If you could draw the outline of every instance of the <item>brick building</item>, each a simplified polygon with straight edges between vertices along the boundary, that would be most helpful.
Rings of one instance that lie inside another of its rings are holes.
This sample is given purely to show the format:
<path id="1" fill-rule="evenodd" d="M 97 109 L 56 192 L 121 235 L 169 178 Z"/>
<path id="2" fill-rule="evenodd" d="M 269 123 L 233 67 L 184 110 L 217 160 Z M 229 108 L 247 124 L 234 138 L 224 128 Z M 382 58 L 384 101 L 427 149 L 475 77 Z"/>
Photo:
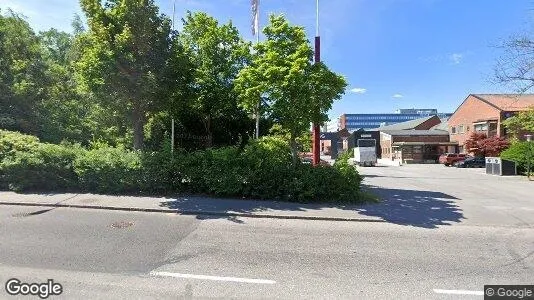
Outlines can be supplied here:
<path id="1" fill-rule="evenodd" d="M 446 124 L 437 116 L 429 116 L 429 117 L 417 119 L 388 126 L 385 126 L 375 129 L 380 132 L 380 138 L 381 158 L 401 163 L 436 163 L 441 153 L 452 152 L 456 150 L 456 142 L 450 142 Z"/>
<path id="2" fill-rule="evenodd" d="M 462 153 L 465 152 L 464 145 L 465 142 L 472 132 L 483 132 L 489 137 L 496 136 L 503 137 L 507 136 L 506 131 L 501 122 L 520 111 L 526 110 L 530 107 L 534 107 L 534 94 L 470 94 L 457 109 L 448 120 L 448 130 L 450 134 L 450 140 L 458 143 L 458 152 Z"/>
<path id="3" fill-rule="evenodd" d="M 449 137 L 449 133 L 446 131 L 434 129 L 428 130 L 385 130 L 380 132 L 381 136 L 380 138 L 381 142 L 382 156 L 383 159 L 388 159 L 402 163 L 435 163 L 441 154 L 452 151 L 456 148 L 456 142 L 450 142 Z"/>

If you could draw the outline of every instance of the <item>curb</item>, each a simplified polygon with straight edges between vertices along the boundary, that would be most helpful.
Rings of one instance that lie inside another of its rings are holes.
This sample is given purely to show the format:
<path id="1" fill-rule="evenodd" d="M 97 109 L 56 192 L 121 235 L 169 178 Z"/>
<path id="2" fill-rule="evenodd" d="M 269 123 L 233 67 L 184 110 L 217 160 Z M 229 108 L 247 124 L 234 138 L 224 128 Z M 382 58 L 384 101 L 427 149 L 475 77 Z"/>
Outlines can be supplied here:
<path id="1" fill-rule="evenodd" d="M 357 218 L 335 217 L 308 216 L 286 215 L 278 215 L 242 213 L 227 212 L 207 211 L 182 210 L 170 209 L 145 208 L 131 207 L 102 206 L 90 205 L 84 205 L 52 203 L 15 202 L 8 202 L 0 201 L 0 205 L 13 206 L 47 207 L 60 208 L 70 208 L 93 209 L 119 211 L 142 212 L 166 213 L 170 213 L 182 215 L 200 215 L 215 216 L 238 217 L 254 218 L 277 219 L 304 220 L 329 221 L 361 222 L 376 223 L 382 223 L 387 221 L 378 219 Z"/>

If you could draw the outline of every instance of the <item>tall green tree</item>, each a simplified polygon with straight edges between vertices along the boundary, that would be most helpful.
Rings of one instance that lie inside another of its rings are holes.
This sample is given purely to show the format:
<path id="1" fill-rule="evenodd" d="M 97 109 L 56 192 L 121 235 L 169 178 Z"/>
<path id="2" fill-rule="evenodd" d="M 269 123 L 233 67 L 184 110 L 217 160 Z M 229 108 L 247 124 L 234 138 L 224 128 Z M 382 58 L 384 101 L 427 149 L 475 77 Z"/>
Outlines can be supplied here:
<path id="1" fill-rule="evenodd" d="M 290 25 L 284 16 L 271 15 L 268 26 L 264 27 L 265 40 L 255 46 L 255 54 L 251 63 L 240 72 L 236 88 L 240 93 L 243 106 L 252 109 L 260 95 L 266 95 L 269 100 L 268 110 L 275 121 L 288 131 L 294 163 L 298 160 L 298 147 L 297 138 L 302 136 L 304 132 L 309 131 L 311 122 L 323 123 L 328 120 L 327 113 L 331 108 L 334 100 L 339 99 L 343 94 L 347 84 L 343 77 L 333 72 L 323 63 L 314 64 L 312 60 L 314 54 L 303 27 Z"/>
<path id="2" fill-rule="evenodd" d="M 247 116 L 237 105 L 237 96 L 234 89 L 234 82 L 238 72 L 250 61 L 250 43 L 246 43 L 240 36 L 238 31 L 231 22 L 220 25 L 217 20 L 204 13 L 194 13 L 189 12 L 184 19 L 183 31 L 178 36 L 180 44 L 183 48 L 184 53 L 188 59 L 189 70 L 192 72 L 189 76 L 192 80 L 189 86 L 191 98 L 189 102 L 190 107 L 199 114 L 206 133 L 211 141 L 213 134 L 213 120 L 224 118 L 226 123 L 231 123 Z"/>
<path id="3" fill-rule="evenodd" d="M 37 105 L 44 96 L 44 89 L 46 85 L 44 73 L 46 68 L 43 59 L 39 39 L 23 17 L 11 11 L 4 15 L 0 12 L 0 128 L 20 131 L 26 133 L 39 134 L 39 127 Z"/>
<path id="4" fill-rule="evenodd" d="M 94 92 L 105 108 L 109 108 L 130 118 L 133 131 L 133 148 L 142 150 L 144 142 L 144 126 L 149 112 L 157 109 L 162 91 L 165 87 L 162 79 L 167 67 L 171 51 L 171 35 L 170 20 L 160 13 L 153 0 L 80 0 L 81 7 L 88 21 L 88 30 L 85 34 L 85 45 L 81 57 L 77 64 L 77 69 L 84 85 Z"/>
<path id="5" fill-rule="evenodd" d="M 505 120 L 503 124 L 508 130 L 513 137 L 518 138 L 522 138 L 519 136 L 523 133 L 534 133 L 534 106 L 528 110 L 520 112 L 517 114 Z"/>
<path id="6" fill-rule="evenodd" d="M 42 50 L 42 55 L 46 68 L 45 72 L 46 86 L 44 90 L 45 94 L 38 106 L 38 110 L 40 129 L 40 138 L 45 141 L 56 143 L 66 140 L 88 145 L 94 140 L 106 142 L 112 145 L 123 144 L 127 130 L 123 125 L 121 115 L 117 116 L 113 110 L 103 108 L 92 92 L 82 90 L 76 78 L 75 65 L 85 48 L 84 41 L 83 26 L 79 18 L 75 18 L 73 22 L 74 35 L 52 29 L 39 33 Z"/>
<path id="7" fill-rule="evenodd" d="M 43 59 L 46 65 L 46 80 L 45 95 L 38 106 L 39 116 L 41 131 L 40 137 L 45 141 L 57 143 L 63 140 L 67 140 L 79 142 L 83 139 L 82 129 L 84 124 L 83 120 L 84 108 L 82 104 L 83 99 L 78 93 L 73 71 L 71 67 L 73 62 L 70 56 L 74 39 L 73 35 L 53 29 L 39 33 L 43 56 Z"/>

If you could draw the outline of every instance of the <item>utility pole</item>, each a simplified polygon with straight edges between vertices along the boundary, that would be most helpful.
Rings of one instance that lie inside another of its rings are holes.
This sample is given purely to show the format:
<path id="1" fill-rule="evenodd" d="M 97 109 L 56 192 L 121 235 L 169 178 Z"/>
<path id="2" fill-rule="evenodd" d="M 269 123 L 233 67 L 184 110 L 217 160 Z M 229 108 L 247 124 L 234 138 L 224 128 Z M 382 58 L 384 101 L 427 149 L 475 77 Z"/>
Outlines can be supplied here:
<path id="1" fill-rule="evenodd" d="M 318 165 L 320 161 L 320 124 L 314 122 L 312 131 L 313 135 L 312 138 L 313 144 L 312 143 L 313 160 L 312 158 L 313 165 Z M 319 0 L 316 0 L 316 25 L 315 48 L 315 62 L 316 64 L 320 62 L 320 46 L 319 23 Z"/>

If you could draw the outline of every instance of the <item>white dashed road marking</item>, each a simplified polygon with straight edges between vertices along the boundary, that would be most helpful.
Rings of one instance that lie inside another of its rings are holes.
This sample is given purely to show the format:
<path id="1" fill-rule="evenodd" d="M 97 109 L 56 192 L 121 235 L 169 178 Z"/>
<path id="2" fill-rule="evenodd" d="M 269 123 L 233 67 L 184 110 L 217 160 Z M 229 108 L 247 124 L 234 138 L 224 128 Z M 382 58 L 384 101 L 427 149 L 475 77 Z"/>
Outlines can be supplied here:
<path id="1" fill-rule="evenodd" d="M 460 295 L 478 295 L 483 296 L 485 292 L 481 291 L 461 290 L 449 290 L 437 289 L 433 289 L 434 292 L 440 294 Z"/>
<path id="2" fill-rule="evenodd" d="M 149 273 L 151 276 L 164 277 L 182 278 L 193 279 L 220 281 L 236 282 L 243 283 L 269 284 L 275 284 L 277 281 L 262 279 L 241 278 L 233 277 L 228 277 L 212 276 L 206 275 L 184 274 L 180 273 L 162 272 L 158 272 L 154 271 Z"/>

